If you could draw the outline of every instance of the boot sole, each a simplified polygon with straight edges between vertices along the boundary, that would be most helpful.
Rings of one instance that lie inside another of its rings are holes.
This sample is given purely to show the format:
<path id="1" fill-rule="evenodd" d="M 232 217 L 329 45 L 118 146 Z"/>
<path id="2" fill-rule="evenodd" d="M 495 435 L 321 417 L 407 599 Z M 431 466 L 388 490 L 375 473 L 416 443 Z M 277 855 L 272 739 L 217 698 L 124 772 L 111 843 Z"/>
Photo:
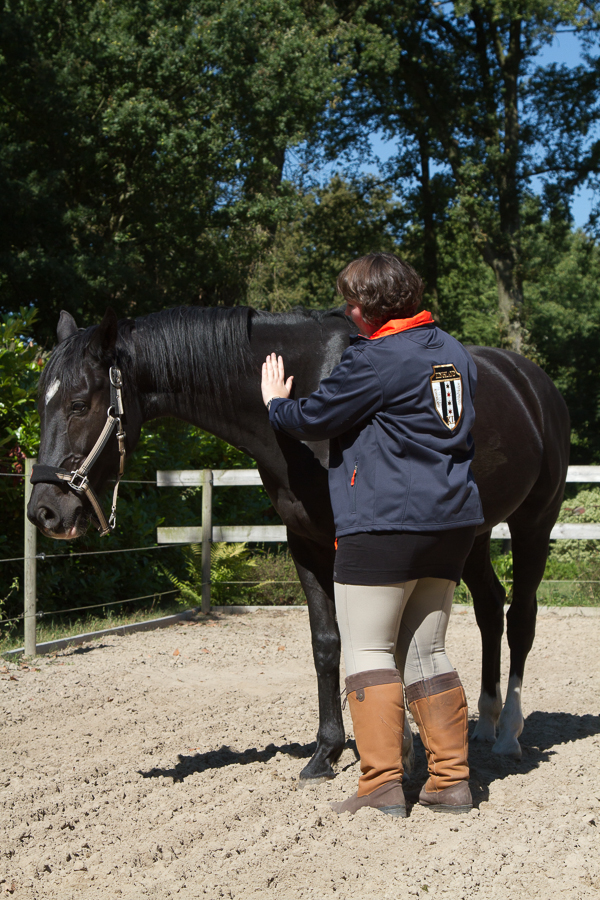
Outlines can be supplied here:
<path id="1" fill-rule="evenodd" d="M 395 817 L 406 818 L 407 814 L 406 807 L 404 806 L 399 805 L 395 806 L 391 806 L 379 807 L 378 810 L 384 813 Z"/>

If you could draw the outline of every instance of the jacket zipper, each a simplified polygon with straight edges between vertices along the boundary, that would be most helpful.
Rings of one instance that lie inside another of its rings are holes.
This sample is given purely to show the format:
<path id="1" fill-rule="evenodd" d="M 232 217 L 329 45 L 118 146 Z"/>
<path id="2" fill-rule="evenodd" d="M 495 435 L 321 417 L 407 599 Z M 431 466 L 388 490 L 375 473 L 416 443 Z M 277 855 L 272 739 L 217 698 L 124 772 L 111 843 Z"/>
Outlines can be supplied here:
<path id="1" fill-rule="evenodd" d="M 354 468 L 350 484 L 353 489 L 352 493 L 352 497 L 351 508 L 352 512 L 356 512 L 356 494 L 355 483 L 357 474 L 358 464 L 358 460 L 355 460 Z"/>

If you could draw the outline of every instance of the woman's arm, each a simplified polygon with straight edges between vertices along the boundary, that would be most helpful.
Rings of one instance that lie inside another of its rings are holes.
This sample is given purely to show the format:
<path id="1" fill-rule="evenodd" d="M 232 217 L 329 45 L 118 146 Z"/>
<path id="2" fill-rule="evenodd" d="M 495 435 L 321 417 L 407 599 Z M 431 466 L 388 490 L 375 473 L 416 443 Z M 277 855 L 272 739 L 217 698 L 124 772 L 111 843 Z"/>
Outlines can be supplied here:
<path id="1" fill-rule="evenodd" d="M 268 376 L 263 383 L 263 399 L 272 388 L 282 391 L 264 401 L 270 400 L 269 418 L 273 427 L 301 440 L 323 440 L 337 436 L 370 417 L 381 408 L 383 397 L 381 382 L 374 368 L 359 349 L 354 347 L 346 350 L 340 362 L 334 369 L 329 377 L 324 379 L 317 390 L 308 397 L 297 400 L 286 399 L 283 391 L 288 390 L 289 380 L 285 383 L 283 361 L 278 362 L 275 381 Z"/>

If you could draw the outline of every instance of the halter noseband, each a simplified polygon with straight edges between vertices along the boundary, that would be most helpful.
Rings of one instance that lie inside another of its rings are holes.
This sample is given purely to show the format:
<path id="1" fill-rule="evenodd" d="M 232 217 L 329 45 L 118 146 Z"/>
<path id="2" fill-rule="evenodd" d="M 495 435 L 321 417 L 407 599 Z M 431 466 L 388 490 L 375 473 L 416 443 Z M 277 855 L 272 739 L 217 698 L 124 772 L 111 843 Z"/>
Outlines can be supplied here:
<path id="1" fill-rule="evenodd" d="M 70 472 L 64 468 L 40 464 L 33 465 L 31 483 L 65 484 L 76 493 L 85 495 L 94 510 L 101 536 L 108 534 L 116 526 L 116 509 L 119 484 L 124 472 L 126 451 L 125 450 L 125 433 L 122 426 L 124 411 L 122 395 L 122 376 L 120 370 L 114 366 L 109 369 L 110 389 L 110 405 L 107 412 L 107 420 L 101 433 L 93 448 L 77 470 Z M 109 440 L 115 428 L 120 458 L 119 470 L 113 493 L 112 508 L 108 522 L 104 515 L 97 497 L 89 483 L 88 473 Z"/>

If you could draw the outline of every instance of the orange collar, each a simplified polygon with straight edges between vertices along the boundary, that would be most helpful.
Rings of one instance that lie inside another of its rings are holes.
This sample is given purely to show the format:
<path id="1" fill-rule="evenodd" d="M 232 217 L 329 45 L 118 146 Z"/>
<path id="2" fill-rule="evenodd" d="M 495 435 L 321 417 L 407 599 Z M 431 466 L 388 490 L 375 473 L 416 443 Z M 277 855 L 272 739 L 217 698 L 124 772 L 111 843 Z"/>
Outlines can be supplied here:
<path id="1" fill-rule="evenodd" d="M 371 340 L 398 333 L 426 324 L 434 324 L 434 319 L 429 311 L 423 311 L 412 318 L 392 319 L 385 323 L 382 327 L 372 334 L 369 338 Z"/>

